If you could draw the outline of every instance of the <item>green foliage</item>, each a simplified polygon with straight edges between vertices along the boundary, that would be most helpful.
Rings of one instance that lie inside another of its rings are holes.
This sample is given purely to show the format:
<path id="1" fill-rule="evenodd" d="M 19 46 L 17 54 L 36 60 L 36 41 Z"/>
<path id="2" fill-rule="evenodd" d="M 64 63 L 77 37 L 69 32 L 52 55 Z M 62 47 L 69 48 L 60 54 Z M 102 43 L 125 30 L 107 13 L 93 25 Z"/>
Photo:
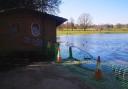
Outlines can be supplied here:
<path id="1" fill-rule="evenodd" d="M 61 4 L 61 0 L 0 0 L 0 10 L 3 10 L 15 8 L 25 8 L 37 10 L 44 12 L 51 13 L 56 13 L 58 10 L 59 5 Z"/>

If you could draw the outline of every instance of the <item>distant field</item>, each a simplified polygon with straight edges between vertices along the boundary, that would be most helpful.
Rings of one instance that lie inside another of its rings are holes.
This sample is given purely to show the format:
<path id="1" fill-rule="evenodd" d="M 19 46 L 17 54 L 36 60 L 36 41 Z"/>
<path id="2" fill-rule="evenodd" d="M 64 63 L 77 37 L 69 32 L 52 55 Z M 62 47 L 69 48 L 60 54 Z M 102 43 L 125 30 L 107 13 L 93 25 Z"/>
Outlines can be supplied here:
<path id="1" fill-rule="evenodd" d="M 57 35 L 74 35 L 87 34 L 93 34 L 102 33 L 100 34 L 109 33 L 128 33 L 128 28 L 126 29 L 115 29 L 103 30 L 101 31 L 92 29 L 88 29 L 85 31 L 81 29 L 76 29 L 72 31 L 72 29 L 68 29 L 60 30 L 58 28 L 57 33 Z"/>

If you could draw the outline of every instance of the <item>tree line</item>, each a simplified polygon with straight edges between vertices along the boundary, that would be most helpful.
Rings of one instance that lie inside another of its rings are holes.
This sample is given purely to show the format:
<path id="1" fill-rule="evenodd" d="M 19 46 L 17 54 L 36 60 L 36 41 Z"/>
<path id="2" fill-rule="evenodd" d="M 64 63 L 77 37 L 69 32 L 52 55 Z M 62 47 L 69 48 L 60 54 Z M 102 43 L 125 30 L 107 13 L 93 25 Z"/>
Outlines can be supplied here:
<path id="1" fill-rule="evenodd" d="M 128 30 L 128 24 L 123 24 L 119 23 L 115 24 L 108 24 L 96 25 L 92 23 L 92 19 L 91 15 L 87 13 L 84 13 L 80 15 L 77 20 L 77 22 L 76 24 L 74 18 L 71 17 L 69 20 L 57 28 L 59 28 L 59 30 L 65 30 L 63 29 L 69 30 L 67 29 L 72 30 L 84 30 L 85 31 L 89 29 L 87 28 L 93 28 L 93 30 L 99 30 L 97 31 L 107 30 L 111 30 L 115 28 L 116 29 L 122 29 L 123 27 L 123 30 Z"/>

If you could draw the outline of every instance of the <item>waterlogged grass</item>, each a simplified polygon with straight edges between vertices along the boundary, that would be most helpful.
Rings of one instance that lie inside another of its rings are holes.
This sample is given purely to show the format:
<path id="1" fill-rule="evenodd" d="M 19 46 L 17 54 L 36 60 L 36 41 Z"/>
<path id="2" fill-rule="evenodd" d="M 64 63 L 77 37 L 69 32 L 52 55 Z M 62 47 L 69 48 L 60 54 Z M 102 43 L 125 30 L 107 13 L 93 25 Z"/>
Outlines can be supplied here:
<path id="1" fill-rule="evenodd" d="M 113 33 L 128 33 L 128 29 L 123 30 L 125 29 L 117 29 L 107 30 L 99 31 L 92 29 L 87 29 L 86 31 L 80 30 L 82 29 L 73 30 L 73 31 L 70 29 L 66 30 L 68 29 L 63 29 L 65 30 L 57 30 L 57 35 L 76 35 L 89 34 L 101 34 L 110 33 L 108 34 Z"/>
<path id="2" fill-rule="evenodd" d="M 96 80 L 94 77 L 94 71 L 88 70 L 89 69 L 84 69 L 78 66 L 74 65 L 63 65 L 67 68 L 74 74 L 81 78 L 81 80 L 85 81 L 85 83 L 89 85 L 91 87 L 95 89 L 124 89 L 127 87 L 123 87 L 121 82 L 117 80 L 116 79 L 112 74 L 107 74 L 109 73 L 105 74 L 107 73 L 103 73 L 103 79 L 99 80 Z"/>

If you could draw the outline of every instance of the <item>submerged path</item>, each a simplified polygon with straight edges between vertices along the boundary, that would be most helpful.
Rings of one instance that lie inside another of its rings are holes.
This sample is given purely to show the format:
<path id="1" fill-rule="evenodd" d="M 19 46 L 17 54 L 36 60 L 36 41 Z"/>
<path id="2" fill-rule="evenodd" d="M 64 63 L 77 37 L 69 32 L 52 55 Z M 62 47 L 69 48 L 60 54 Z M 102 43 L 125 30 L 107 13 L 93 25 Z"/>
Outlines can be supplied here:
<path id="1" fill-rule="evenodd" d="M 0 89 L 92 89 L 83 81 L 78 77 L 71 72 L 67 69 L 61 65 L 48 63 L 38 62 L 39 63 L 34 63 L 26 66 L 24 67 L 16 68 L 12 70 L 4 72 L 0 72 Z"/>

